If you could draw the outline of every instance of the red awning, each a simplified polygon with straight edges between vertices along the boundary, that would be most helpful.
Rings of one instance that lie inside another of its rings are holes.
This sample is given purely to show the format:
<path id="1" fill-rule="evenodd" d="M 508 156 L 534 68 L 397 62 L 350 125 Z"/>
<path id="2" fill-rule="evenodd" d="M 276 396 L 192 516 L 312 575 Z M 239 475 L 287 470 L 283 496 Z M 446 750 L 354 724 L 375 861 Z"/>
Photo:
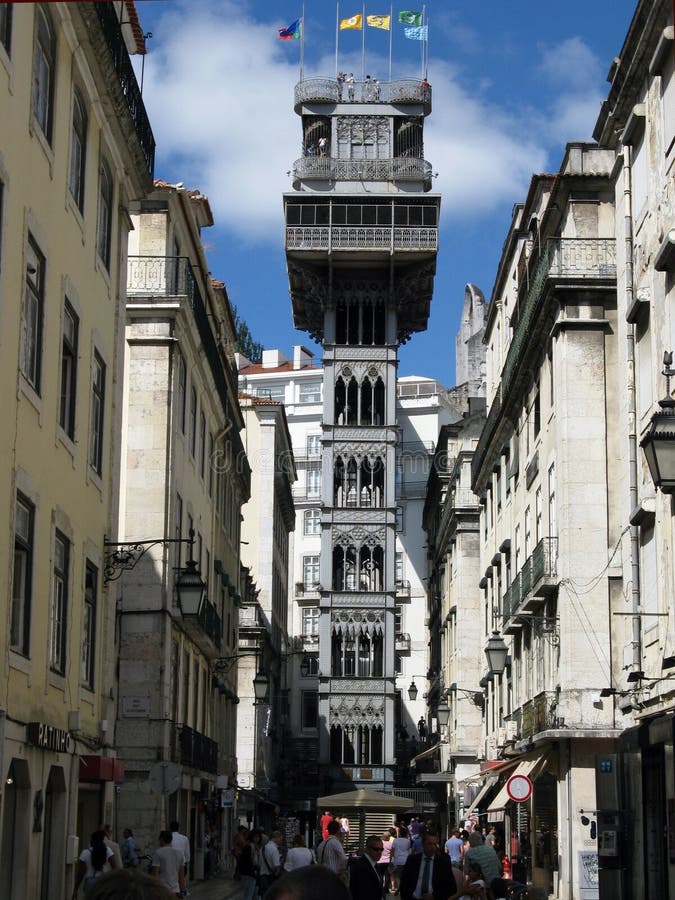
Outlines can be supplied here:
<path id="1" fill-rule="evenodd" d="M 105 757 L 94 755 L 84 755 L 79 757 L 79 782 L 85 782 L 108 781 L 120 782 L 124 782 L 124 761 L 113 757 Z"/>

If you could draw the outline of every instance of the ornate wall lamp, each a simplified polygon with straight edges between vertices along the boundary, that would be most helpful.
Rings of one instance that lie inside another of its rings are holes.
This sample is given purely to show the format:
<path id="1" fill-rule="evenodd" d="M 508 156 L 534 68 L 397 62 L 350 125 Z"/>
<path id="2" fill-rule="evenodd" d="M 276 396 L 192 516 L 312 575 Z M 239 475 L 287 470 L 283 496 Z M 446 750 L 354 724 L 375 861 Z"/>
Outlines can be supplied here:
<path id="1" fill-rule="evenodd" d="M 672 367 L 673 351 L 665 351 L 663 359 L 664 368 L 662 373 L 666 379 L 666 396 L 658 402 L 660 410 L 652 415 L 649 426 L 640 444 L 644 452 L 654 485 L 664 493 L 675 494 L 675 399 L 671 398 L 670 381 L 675 372 Z"/>

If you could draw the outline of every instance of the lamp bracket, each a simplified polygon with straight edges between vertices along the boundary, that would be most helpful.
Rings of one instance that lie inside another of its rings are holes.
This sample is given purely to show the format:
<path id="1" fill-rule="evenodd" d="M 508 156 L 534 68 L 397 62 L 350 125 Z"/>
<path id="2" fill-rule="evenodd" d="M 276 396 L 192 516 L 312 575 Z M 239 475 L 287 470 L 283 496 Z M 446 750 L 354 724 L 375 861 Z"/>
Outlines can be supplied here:
<path id="1" fill-rule="evenodd" d="M 518 617 L 521 621 L 531 622 L 534 633 L 538 637 L 544 637 L 552 646 L 556 647 L 560 645 L 559 618 L 556 616 L 551 617 L 547 616 L 533 616 L 520 614 Z"/>
<path id="2" fill-rule="evenodd" d="M 131 571 L 152 547 L 159 545 L 182 544 L 190 544 L 190 557 L 192 557 L 192 548 L 194 541 L 194 529 L 190 529 L 189 538 L 162 538 L 138 541 L 129 541 L 125 542 L 113 541 L 104 538 L 104 547 L 110 551 L 105 554 L 103 571 L 104 583 L 117 580 L 126 571 Z"/>

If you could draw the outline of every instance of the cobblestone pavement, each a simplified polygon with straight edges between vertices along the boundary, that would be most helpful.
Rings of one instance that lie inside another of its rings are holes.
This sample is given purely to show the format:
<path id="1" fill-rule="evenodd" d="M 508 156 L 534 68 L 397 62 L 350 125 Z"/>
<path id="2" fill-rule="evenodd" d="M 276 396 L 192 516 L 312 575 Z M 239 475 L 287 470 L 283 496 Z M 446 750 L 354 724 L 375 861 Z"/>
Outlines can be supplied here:
<path id="1" fill-rule="evenodd" d="M 240 882 L 235 881 L 230 873 L 216 876 L 206 881 L 200 882 L 194 882 L 189 885 L 189 896 L 190 900 L 235 900 L 241 896 L 242 892 Z"/>

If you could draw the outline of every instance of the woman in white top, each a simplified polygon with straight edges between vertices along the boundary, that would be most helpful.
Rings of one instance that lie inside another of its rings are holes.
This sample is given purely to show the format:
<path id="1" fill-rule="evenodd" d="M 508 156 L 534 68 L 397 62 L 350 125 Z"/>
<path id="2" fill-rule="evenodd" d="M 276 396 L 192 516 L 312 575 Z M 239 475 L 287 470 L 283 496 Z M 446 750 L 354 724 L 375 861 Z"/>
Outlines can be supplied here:
<path id="1" fill-rule="evenodd" d="M 84 892 L 86 897 L 89 890 L 93 885 L 97 877 L 117 867 L 113 851 L 104 843 L 105 833 L 101 830 L 92 833 L 90 840 L 90 847 L 86 849 L 80 854 L 74 891 L 75 895 L 81 882 L 84 882 Z"/>
<path id="2" fill-rule="evenodd" d="M 288 852 L 283 867 L 285 871 L 292 871 L 295 869 L 310 865 L 315 863 L 314 852 L 310 849 L 306 848 L 304 838 L 300 835 L 296 835 L 293 841 L 293 846 Z"/>
<path id="3" fill-rule="evenodd" d="M 390 878 L 390 893 L 397 894 L 400 886 L 400 878 L 411 848 L 411 842 L 407 830 L 404 826 L 400 826 L 398 836 L 392 841 L 391 860 L 393 867 Z"/>

